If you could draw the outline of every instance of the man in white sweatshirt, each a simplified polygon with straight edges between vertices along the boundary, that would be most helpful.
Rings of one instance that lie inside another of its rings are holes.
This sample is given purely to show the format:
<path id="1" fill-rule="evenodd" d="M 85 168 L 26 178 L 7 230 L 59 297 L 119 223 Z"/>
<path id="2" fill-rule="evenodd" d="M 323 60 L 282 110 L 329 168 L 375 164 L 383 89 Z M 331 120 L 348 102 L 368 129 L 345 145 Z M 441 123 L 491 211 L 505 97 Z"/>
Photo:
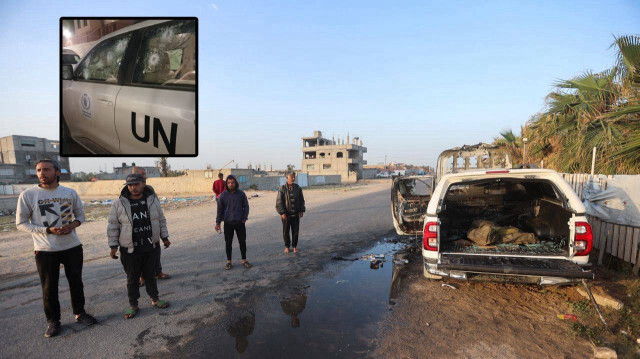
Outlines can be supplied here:
<path id="1" fill-rule="evenodd" d="M 42 288 L 45 315 L 48 322 L 48 327 L 45 333 L 45 337 L 51 337 L 57 335 L 60 330 L 60 305 L 58 297 L 58 284 L 61 264 L 63 265 L 70 289 L 72 307 L 76 322 L 91 326 L 97 322 L 94 317 L 86 313 L 84 307 L 85 301 L 82 278 L 83 256 L 82 245 L 75 230 L 85 219 L 82 203 L 77 194 L 73 189 L 58 185 L 60 170 L 58 164 L 52 160 L 40 160 L 36 165 L 36 171 L 39 181 L 39 185 L 22 192 L 19 197 L 16 215 L 16 225 L 18 230 L 31 233 L 34 243 L 34 254 Z"/>

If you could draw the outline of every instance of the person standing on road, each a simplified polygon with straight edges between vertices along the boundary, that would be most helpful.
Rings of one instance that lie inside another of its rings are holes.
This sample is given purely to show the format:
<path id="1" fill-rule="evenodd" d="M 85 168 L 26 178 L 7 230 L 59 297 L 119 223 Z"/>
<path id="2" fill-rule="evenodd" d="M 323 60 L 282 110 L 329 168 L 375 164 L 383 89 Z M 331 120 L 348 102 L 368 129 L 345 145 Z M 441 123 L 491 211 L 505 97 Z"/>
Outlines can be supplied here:
<path id="1" fill-rule="evenodd" d="M 295 173 L 291 172 L 287 175 L 287 183 L 281 186 L 276 197 L 276 210 L 281 217 L 283 229 L 283 235 L 285 247 L 284 252 L 289 254 L 291 245 L 294 253 L 298 253 L 297 247 L 298 241 L 300 220 L 303 216 L 305 211 L 305 202 L 302 189 L 299 185 L 295 183 Z"/>
<path id="2" fill-rule="evenodd" d="M 223 191 L 218 200 L 216 224 L 215 230 L 220 231 L 220 224 L 224 220 L 224 234 L 226 247 L 227 263 L 224 269 L 228 270 L 232 268 L 232 244 L 235 231 L 239 243 L 242 259 L 242 264 L 247 269 L 251 267 L 250 263 L 246 259 L 246 229 L 245 224 L 248 218 L 249 210 L 249 205 L 248 200 L 244 192 L 238 189 L 238 183 L 236 179 L 233 175 L 229 175 L 226 180 L 226 191 Z"/>
<path id="3" fill-rule="evenodd" d="M 35 260 L 41 283 L 45 316 L 48 322 L 48 328 L 43 336 L 52 337 L 59 333 L 61 316 L 58 289 L 60 266 L 64 265 L 64 271 L 69 285 L 72 307 L 76 322 L 88 325 L 97 323 L 96 319 L 85 311 L 85 299 L 82 279 L 83 253 L 82 245 L 75 230 L 85 219 L 82 203 L 75 190 L 59 185 L 59 176 L 61 172 L 56 161 L 44 159 L 37 162 L 36 169 L 39 185 L 24 191 L 19 196 L 16 214 L 16 226 L 18 230 L 31 233 L 34 243 Z"/>
<path id="4" fill-rule="evenodd" d="M 142 274 L 146 284 L 146 291 L 152 302 L 152 306 L 163 309 L 169 307 L 169 302 L 160 300 L 154 271 L 156 256 L 153 249 L 160 244 L 161 238 L 166 249 L 170 246 L 169 236 L 165 217 L 156 195 L 146 187 L 144 177 L 139 174 L 130 174 L 118 200 L 113 202 L 109 216 L 107 228 L 108 242 L 111 249 L 110 256 L 114 259 L 119 259 L 116 254 L 119 246 L 121 258 L 121 262 L 127 275 L 127 289 L 130 307 L 124 314 L 125 319 L 133 318 L 139 310 L 138 303 L 140 292 L 138 280 Z"/>
<path id="5" fill-rule="evenodd" d="M 161 260 L 161 245 L 157 245 L 154 249 L 154 254 L 156 258 L 155 267 L 154 273 L 157 279 L 168 279 L 172 277 L 169 274 L 163 273 L 162 269 Z M 133 166 L 131 172 L 133 174 L 137 173 L 143 176 L 145 183 L 146 188 L 154 194 L 155 199 L 159 201 L 159 199 L 153 188 L 149 185 L 146 184 L 147 177 L 146 170 L 142 167 L 137 166 Z M 140 287 L 144 286 L 144 279 L 140 276 Z"/>
<path id="6" fill-rule="evenodd" d="M 223 174 L 219 172 L 218 176 L 218 180 L 214 181 L 212 189 L 215 194 L 216 200 L 217 202 L 222 192 L 226 190 L 225 182 L 223 179 Z"/>

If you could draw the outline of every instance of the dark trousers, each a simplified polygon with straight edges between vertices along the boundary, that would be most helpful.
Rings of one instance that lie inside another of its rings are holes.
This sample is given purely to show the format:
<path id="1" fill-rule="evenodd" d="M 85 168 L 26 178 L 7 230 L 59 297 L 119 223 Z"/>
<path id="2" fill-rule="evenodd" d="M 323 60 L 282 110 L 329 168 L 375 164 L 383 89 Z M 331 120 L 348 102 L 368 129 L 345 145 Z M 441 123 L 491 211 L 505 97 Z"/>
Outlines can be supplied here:
<path id="1" fill-rule="evenodd" d="M 127 275 L 127 291 L 130 305 L 134 307 L 138 305 L 138 300 L 140 296 L 139 278 L 142 276 L 145 282 L 145 288 L 148 295 L 153 301 L 157 301 L 159 296 L 155 274 L 155 260 L 156 258 L 155 251 L 151 251 L 139 254 L 127 253 L 126 249 L 121 248 L 120 252 L 121 262 Z"/>
<path id="2" fill-rule="evenodd" d="M 291 245 L 294 249 L 297 247 L 299 232 L 299 228 L 300 218 L 297 216 L 290 216 L 288 214 L 286 219 L 282 219 L 283 229 L 283 236 L 285 247 L 289 248 Z M 291 231 L 291 237 L 289 236 Z"/>
<path id="3" fill-rule="evenodd" d="M 69 285 L 73 313 L 77 315 L 85 312 L 84 308 L 85 300 L 83 289 L 82 275 L 83 261 L 83 253 L 82 244 L 67 250 L 52 252 L 40 251 L 36 251 L 35 255 L 35 259 L 41 283 L 43 296 L 44 311 L 48 322 L 55 321 L 60 321 L 60 306 L 58 294 L 58 289 L 60 269 L 60 264 L 64 265 L 64 269 Z"/>
<path id="4" fill-rule="evenodd" d="M 154 271 L 156 276 L 157 275 L 161 273 L 162 273 L 162 268 L 160 258 L 161 260 L 161 249 L 162 243 L 160 242 L 156 244 L 156 248 L 154 248 L 155 262 Z"/>
<path id="5" fill-rule="evenodd" d="M 233 240 L 234 232 L 235 231 L 239 244 L 242 258 L 244 261 L 246 258 L 246 230 L 245 223 L 241 222 L 224 222 L 224 233 L 225 239 L 227 260 L 231 260 L 232 252 L 232 244 Z"/>

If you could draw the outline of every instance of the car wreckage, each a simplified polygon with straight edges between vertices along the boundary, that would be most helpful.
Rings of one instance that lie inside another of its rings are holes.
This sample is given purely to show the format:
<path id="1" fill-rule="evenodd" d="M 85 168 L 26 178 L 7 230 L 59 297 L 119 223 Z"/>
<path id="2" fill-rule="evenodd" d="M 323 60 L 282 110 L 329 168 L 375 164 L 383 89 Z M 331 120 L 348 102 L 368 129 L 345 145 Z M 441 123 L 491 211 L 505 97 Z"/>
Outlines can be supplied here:
<path id="1" fill-rule="evenodd" d="M 482 143 L 474 146 L 465 146 L 442 152 L 439 157 L 435 176 L 412 176 L 395 178 L 392 187 L 391 201 L 394 224 L 398 234 L 423 236 L 422 253 L 425 277 L 436 280 L 445 276 L 459 279 L 500 280 L 547 284 L 569 283 L 593 278 L 593 274 L 589 269 L 588 256 L 592 248 L 592 233 L 585 214 L 585 208 L 571 187 L 557 172 L 548 169 L 526 168 L 512 168 L 512 162 L 507 149 Z"/>

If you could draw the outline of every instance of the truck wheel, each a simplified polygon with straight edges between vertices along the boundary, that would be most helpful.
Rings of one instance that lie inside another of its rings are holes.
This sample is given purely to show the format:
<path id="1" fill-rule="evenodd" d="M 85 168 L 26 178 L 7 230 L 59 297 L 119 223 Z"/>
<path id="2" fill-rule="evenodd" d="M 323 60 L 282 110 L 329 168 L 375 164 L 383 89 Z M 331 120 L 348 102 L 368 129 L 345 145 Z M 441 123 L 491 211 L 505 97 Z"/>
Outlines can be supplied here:
<path id="1" fill-rule="evenodd" d="M 423 274 L 425 278 L 432 280 L 441 280 L 442 278 L 442 276 L 432 274 L 427 271 L 426 266 L 423 265 Z"/>

